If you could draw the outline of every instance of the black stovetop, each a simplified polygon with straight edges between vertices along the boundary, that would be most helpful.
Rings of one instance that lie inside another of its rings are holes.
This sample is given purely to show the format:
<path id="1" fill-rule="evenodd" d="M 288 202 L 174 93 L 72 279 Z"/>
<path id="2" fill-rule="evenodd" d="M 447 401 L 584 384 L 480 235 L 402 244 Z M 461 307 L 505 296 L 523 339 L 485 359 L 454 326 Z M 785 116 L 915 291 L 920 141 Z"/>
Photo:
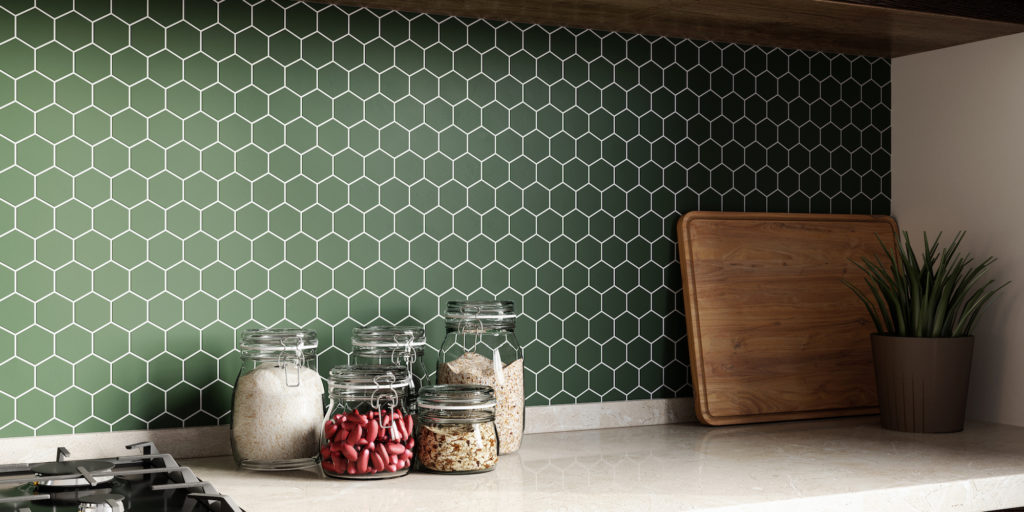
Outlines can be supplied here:
<path id="1" fill-rule="evenodd" d="M 0 512 L 78 511 L 83 498 L 89 497 L 104 504 L 90 510 L 119 510 L 118 501 L 106 503 L 106 499 L 113 495 L 119 502 L 125 512 L 241 512 L 240 508 L 228 497 L 219 494 L 213 486 L 198 479 L 189 468 L 179 466 L 170 454 L 158 454 L 151 443 L 141 443 L 126 448 L 141 449 L 142 454 L 86 461 L 66 459 L 68 452 L 62 448 L 58 450 L 58 462 L 62 462 L 60 474 L 45 474 L 55 465 L 29 464 L 0 465 Z"/>

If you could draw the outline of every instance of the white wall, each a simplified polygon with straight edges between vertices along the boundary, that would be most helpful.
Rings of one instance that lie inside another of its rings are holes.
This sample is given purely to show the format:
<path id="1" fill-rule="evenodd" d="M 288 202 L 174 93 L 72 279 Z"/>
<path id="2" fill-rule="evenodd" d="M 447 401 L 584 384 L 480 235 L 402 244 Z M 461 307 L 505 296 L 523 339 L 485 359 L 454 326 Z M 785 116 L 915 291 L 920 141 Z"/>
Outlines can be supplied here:
<path id="1" fill-rule="evenodd" d="M 968 409 L 969 418 L 1024 426 L 1024 34 L 1020 34 L 894 59 L 892 63 L 892 210 L 902 229 L 908 230 L 916 241 L 923 229 L 932 234 L 943 230 L 945 238 L 960 230 L 966 230 L 965 248 L 980 259 L 991 255 L 999 258 L 989 277 L 1013 281 L 984 313 L 975 329 L 976 342 Z"/>

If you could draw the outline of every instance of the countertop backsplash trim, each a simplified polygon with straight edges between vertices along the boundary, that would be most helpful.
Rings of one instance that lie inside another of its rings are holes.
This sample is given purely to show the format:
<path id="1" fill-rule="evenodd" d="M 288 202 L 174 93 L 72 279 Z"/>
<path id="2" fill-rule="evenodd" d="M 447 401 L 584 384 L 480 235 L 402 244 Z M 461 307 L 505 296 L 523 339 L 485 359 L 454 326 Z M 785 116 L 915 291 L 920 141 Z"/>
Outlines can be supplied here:
<path id="1" fill-rule="evenodd" d="M 689 397 L 687 350 L 673 225 L 681 214 L 694 209 L 888 214 L 890 202 L 890 62 L 886 59 L 486 21 L 283 1 L 126 2 L 21 0 L 0 2 L 0 438 L 227 424 L 239 359 L 234 345 L 239 329 L 256 326 L 302 326 L 319 331 L 319 370 L 349 361 L 351 328 L 379 323 L 427 325 L 427 367 L 433 367 L 444 327 L 439 315 L 447 300 L 500 298 L 517 302 L 517 333 L 525 348 L 527 404 L 540 406 Z"/>
<path id="2" fill-rule="evenodd" d="M 67 447 L 76 459 L 104 457 L 127 452 L 126 446 L 149 440 L 162 449 L 169 451 L 177 458 L 204 457 L 231 455 L 228 425 L 215 426 L 138 430 L 26 437 L 0 438 L 0 453 L 4 454 L 4 463 L 20 463 L 37 462 L 51 456 L 55 446 Z M 696 421 L 692 398 L 683 398 L 638 400 L 545 406 L 531 406 L 526 409 L 526 433 L 530 434 L 669 424 Z"/>

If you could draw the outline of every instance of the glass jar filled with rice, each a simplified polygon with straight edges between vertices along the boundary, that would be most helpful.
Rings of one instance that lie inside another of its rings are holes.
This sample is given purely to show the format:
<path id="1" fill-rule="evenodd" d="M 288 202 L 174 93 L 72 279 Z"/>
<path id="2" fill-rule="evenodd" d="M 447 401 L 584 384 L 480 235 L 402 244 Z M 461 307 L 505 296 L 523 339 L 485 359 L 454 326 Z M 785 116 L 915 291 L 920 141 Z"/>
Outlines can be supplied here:
<path id="1" fill-rule="evenodd" d="M 239 346 L 242 363 L 234 388 L 230 440 L 235 461 L 241 468 L 259 470 L 281 470 L 308 467 L 316 464 L 318 432 L 324 412 L 324 384 L 316 369 L 317 334 L 314 330 L 296 329 L 252 329 L 242 332 Z"/>
<path id="2" fill-rule="evenodd" d="M 446 336 L 440 351 L 437 369 L 437 384 L 469 384 L 491 386 L 494 390 L 496 402 L 495 421 L 500 442 L 500 454 L 512 453 L 518 450 L 521 444 L 524 429 L 524 367 L 523 350 L 515 334 L 515 324 L 516 316 L 513 301 L 449 301 L 445 313 Z"/>

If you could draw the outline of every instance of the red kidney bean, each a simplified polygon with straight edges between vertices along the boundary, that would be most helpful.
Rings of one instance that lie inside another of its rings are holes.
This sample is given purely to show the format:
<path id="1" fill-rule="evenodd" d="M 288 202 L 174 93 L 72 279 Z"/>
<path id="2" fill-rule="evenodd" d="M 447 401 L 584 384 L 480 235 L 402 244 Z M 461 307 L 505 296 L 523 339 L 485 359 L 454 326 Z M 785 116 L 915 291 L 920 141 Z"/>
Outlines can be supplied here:
<path id="1" fill-rule="evenodd" d="M 369 451 L 363 450 L 359 455 L 359 456 L 356 468 L 358 473 L 366 473 L 369 461 Z"/>
<path id="2" fill-rule="evenodd" d="M 341 445 L 341 453 L 344 457 L 350 461 L 353 461 L 357 459 L 358 455 L 355 449 L 352 445 L 346 444 Z"/>
<path id="3" fill-rule="evenodd" d="M 379 423 L 376 421 L 370 421 L 366 428 L 365 436 L 367 440 L 376 440 L 379 432 Z"/>
<path id="4" fill-rule="evenodd" d="M 361 426 L 357 425 L 349 434 L 346 439 L 347 444 L 355 445 L 358 441 L 363 435 L 363 429 Z"/>
<path id="5" fill-rule="evenodd" d="M 411 467 L 415 442 L 412 435 L 413 417 L 398 411 L 369 411 L 365 413 L 355 410 L 340 414 L 336 414 L 325 422 L 323 432 L 326 443 L 320 450 L 322 468 L 332 474 L 367 475 L 385 472 L 393 472 Z"/>

